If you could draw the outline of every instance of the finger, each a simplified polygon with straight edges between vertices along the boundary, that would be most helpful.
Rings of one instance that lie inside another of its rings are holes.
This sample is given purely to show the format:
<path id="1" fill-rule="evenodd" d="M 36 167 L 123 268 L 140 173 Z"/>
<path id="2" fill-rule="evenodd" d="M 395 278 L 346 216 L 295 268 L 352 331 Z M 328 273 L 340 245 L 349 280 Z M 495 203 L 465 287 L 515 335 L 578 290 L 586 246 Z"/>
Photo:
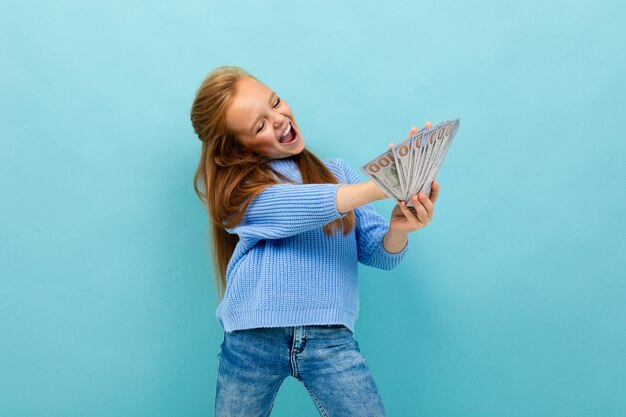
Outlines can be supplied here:
<path id="1" fill-rule="evenodd" d="M 427 121 L 424 126 L 426 128 L 430 129 L 432 127 L 432 123 L 429 121 Z"/>
<path id="2" fill-rule="evenodd" d="M 434 204 L 439 196 L 440 186 L 440 185 L 435 178 L 433 181 L 431 185 L 431 191 L 429 197 L 430 201 Z"/>
<path id="3" fill-rule="evenodd" d="M 402 201 L 399 205 L 402 212 L 405 216 L 407 220 L 408 221 L 412 224 L 416 221 L 416 217 L 414 212 L 407 206 L 406 202 Z"/>
<path id="4" fill-rule="evenodd" d="M 429 220 L 432 220 L 434 215 L 434 205 L 430 199 L 426 197 L 425 193 L 420 192 L 418 196 L 421 202 L 425 209 L 426 209 Z"/>
<path id="5" fill-rule="evenodd" d="M 416 214 L 417 218 L 420 222 L 425 224 L 428 223 L 429 219 L 428 217 L 428 213 L 426 209 L 419 200 L 416 194 L 412 198 L 413 204 L 416 210 Z"/>

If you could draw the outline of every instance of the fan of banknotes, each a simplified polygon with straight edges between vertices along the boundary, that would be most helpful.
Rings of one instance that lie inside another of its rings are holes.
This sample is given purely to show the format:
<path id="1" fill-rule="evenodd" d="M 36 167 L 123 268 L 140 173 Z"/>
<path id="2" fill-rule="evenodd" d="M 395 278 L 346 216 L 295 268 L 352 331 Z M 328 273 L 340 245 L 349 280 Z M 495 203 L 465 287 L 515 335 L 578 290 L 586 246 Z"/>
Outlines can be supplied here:
<path id="1" fill-rule="evenodd" d="M 361 170 L 389 196 L 397 201 L 406 201 L 408 206 L 412 206 L 411 197 L 421 191 L 428 196 L 430 194 L 432 181 L 436 178 L 440 168 L 460 124 L 460 119 L 456 118 L 439 124 L 430 128 L 423 128 L 361 167 Z"/>

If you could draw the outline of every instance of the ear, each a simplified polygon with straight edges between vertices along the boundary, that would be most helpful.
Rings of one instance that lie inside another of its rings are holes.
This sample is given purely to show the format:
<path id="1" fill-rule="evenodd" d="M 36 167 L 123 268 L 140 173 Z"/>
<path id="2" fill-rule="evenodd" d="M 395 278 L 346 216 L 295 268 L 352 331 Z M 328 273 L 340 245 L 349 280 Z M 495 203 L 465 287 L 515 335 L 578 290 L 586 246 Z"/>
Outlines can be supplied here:
<path id="1" fill-rule="evenodd" d="M 253 156 L 253 152 L 244 147 L 238 142 L 237 142 L 235 146 L 236 146 L 236 153 L 241 156 L 244 157 L 249 157 Z"/>
<path id="2" fill-rule="evenodd" d="M 247 157 L 253 154 L 245 148 L 234 134 L 229 132 L 229 137 L 227 141 L 228 145 L 232 154 L 237 155 L 241 157 Z"/>

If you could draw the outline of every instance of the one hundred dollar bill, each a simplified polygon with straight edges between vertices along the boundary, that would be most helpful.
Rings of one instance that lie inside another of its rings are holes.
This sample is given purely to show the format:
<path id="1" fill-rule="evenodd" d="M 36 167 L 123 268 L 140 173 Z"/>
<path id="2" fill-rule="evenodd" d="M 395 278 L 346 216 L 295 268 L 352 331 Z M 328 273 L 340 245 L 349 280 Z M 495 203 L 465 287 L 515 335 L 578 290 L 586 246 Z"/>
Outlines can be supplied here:
<path id="1" fill-rule="evenodd" d="M 441 166 L 460 124 L 460 119 L 456 118 L 439 124 L 431 128 L 423 128 L 400 142 L 388 150 L 361 167 L 362 171 L 383 190 L 385 194 L 397 201 L 406 201 L 408 206 L 412 206 L 411 197 L 421 191 L 430 196 L 432 183 L 439 173 Z"/>

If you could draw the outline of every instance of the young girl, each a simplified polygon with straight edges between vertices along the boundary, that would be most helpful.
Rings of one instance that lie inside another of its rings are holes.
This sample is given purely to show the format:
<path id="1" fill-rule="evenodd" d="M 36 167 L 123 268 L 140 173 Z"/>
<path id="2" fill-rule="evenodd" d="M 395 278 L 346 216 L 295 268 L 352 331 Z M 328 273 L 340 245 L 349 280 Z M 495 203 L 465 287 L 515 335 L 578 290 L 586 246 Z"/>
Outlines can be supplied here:
<path id="1" fill-rule="evenodd" d="M 430 195 L 413 196 L 414 211 L 403 202 L 394 207 L 389 223 L 376 212 L 370 202 L 388 197 L 372 182 L 365 182 L 342 158 L 322 161 L 305 148 L 305 140 L 287 103 L 268 87 L 239 67 L 227 66 L 212 70 L 198 89 L 191 111 L 192 126 L 202 142 L 201 158 L 194 180 L 195 191 L 210 211 L 218 292 L 222 298 L 215 315 L 224 331 L 218 362 L 215 416 L 269 416 L 280 384 L 291 375 L 304 384 L 322 416 L 385 416 L 385 410 L 373 377 L 354 337 L 354 327 L 359 311 L 357 262 L 387 271 L 397 266 L 408 250 L 407 234 L 430 223 L 439 190 L 438 182 L 433 181 Z"/>

